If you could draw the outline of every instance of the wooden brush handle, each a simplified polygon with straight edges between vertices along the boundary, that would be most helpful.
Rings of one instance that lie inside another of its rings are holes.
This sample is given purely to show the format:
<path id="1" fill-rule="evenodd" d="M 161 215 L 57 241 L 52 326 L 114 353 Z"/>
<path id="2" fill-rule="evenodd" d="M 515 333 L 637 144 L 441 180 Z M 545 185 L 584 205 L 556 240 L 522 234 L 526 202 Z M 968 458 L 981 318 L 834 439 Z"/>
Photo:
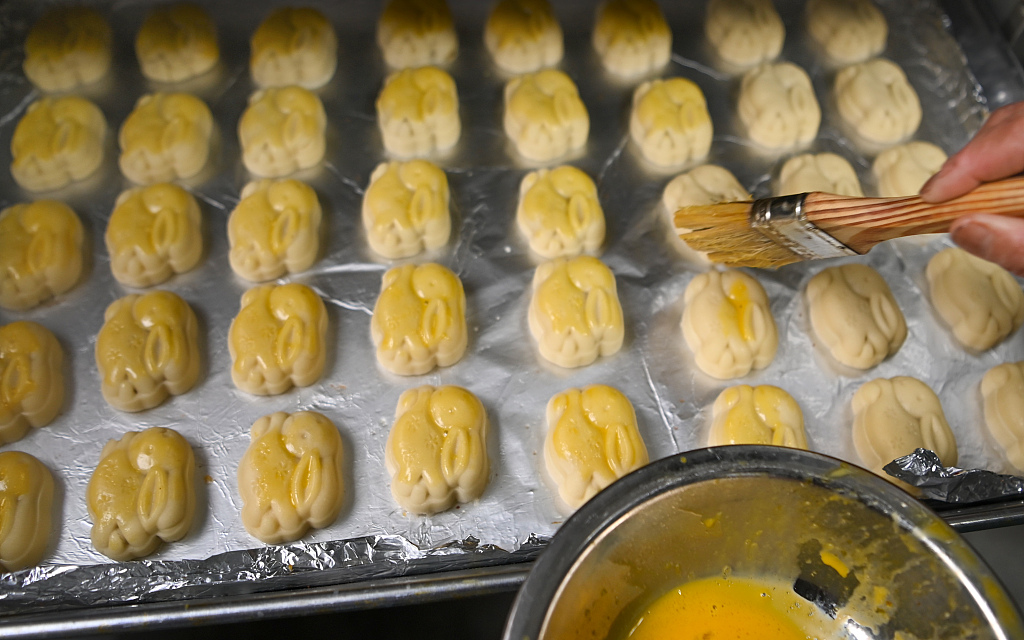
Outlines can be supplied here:
<path id="1" fill-rule="evenodd" d="M 806 218 L 819 228 L 857 252 L 864 253 L 878 243 L 895 238 L 919 234 L 947 232 L 953 220 L 967 214 L 984 213 L 1024 217 L 1024 175 L 1001 181 L 983 184 L 966 195 L 940 204 L 927 204 L 918 196 L 894 198 L 861 198 L 816 192 L 808 195 L 803 206 Z"/>

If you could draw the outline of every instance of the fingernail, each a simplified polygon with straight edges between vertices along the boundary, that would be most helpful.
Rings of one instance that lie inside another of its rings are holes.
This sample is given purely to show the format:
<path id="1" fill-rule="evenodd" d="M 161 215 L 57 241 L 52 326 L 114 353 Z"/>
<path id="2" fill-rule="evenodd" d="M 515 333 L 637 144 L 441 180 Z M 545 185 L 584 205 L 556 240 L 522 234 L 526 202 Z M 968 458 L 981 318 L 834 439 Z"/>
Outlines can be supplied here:
<path id="1" fill-rule="evenodd" d="M 951 229 L 950 234 L 954 242 L 962 248 L 980 257 L 988 259 L 991 249 L 991 243 L 995 230 L 980 221 L 968 220 Z"/>

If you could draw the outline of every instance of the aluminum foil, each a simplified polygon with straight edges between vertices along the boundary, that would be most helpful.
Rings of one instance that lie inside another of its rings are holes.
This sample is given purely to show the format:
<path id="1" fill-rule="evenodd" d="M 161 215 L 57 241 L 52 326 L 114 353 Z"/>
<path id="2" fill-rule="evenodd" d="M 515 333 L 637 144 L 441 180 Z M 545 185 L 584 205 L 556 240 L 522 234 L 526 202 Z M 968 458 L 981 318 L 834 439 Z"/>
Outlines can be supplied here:
<path id="1" fill-rule="evenodd" d="M 912 453 L 901 457 L 886 465 L 883 470 L 890 475 L 920 489 L 920 498 L 951 504 L 967 504 L 1004 498 L 1015 498 L 1024 495 L 1024 478 L 1016 476 L 998 474 L 982 469 L 963 469 L 952 466 L 948 467 L 943 466 L 936 453 L 927 449 L 919 448 Z"/>
<path id="2" fill-rule="evenodd" d="M 329 353 L 325 374 L 317 384 L 273 397 L 253 397 L 233 388 L 226 331 L 249 284 L 232 274 L 227 257 L 226 221 L 249 177 L 241 161 L 235 129 L 253 85 L 248 75 L 248 38 L 274 2 L 206 2 L 220 30 L 222 64 L 211 75 L 173 89 L 193 91 L 210 105 L 219 129 L 211 171 L 185 185 L 200 201 L 205 218 L 205 257 L 198 268 L 160 285 L 185 297 L 201 320 L 205 369 L 198 387 L 142 414 L 121 413 L 103 402 L 92 352 L 106 305 L 131 291 L 113 280 L 102 236 L 117 193 L 131 185 L 117 171 L 114 135 L 140 95 L 163 88 L 142 78 L 131 45 L 150 2 L 100 3 L 115 28 L 115 64 L 109 79 L 82 92 L 101 107 L 111 128 L 107 159 L 95 179 L 46 196 L 67 201 L 83 218 L 90 257 L 80 285 L 51 303 L 24 313 L 0 311 L 0 322 L 34 319 L 54 331 L 66 351 L 68 392 L 62 416 L 7 448 L 33 453 L 56 473 L 59 527 L 43 568 L 2 576 L 0 600 L 21 603 L 32 597 L 54 606 L 203 596 L 198 584 L 246 584 L 291 574 L 289 557 L 310 559 L 298 580 L 306 585 L 329 568 L 335 581 L 348 558 L 362 566 L 419 562 L 444 547 L 449 569 L 473 562 L 481 543 L 497 565 L 554 534 L 563 518 L 543 469 L 544 408 L 552 393 L 593 383 L 613 383 L 632 400 L 651 459 L 705 445 L 712 401 L 727 384 L 699 373 L 679 331 L 683 291 L 693 276 L 709 268 L 682 250 L 659 200 L 664 186 L 675 174 L 645 164 L 627 134 L 632 84 L 607 77 L 589 43 L 592 3 L 555 3 L 567 40 L 562 69 L 576 80 L 592 121 L 589 144 L 569 161 L 595 178 L 609 231 L 601 256 L 616 275 L 627 326 L 623 351 L 578 370 L 563 370 L 542 362 L 528 333 L 526 313 L 535 261 L 514 226 L 519 181 L 533 167 L 518 157 L 501 128 L 503 74 L 492 65 L 480 37 L 490 3 L 452 2 L 462 48 L 449 69 L 459 89 L 463 136 L 454 150 L 437 161 L 449 174 L 454 222 L 452 243 L 432 257 L 458 272 L 466 288 L 471 337 L 465 358 L 452 367 L 406 379 L 378 369 L 369 336 L 370 316 L 387 263 L 370 252 L 360 222 L 360 202 L 372 169 L 386 157 L 375 122 L 374 101 L 387 71 L 373 37 L 380 4 L 312 1 L 339 30 L 339 68 L 333 80 L 319 92 L 329 117 L 328 152 L 321 166 L 297 175 L 317 189 L 325 211 L 322 257 L 311 270 L 287 279 L 308 284 L 324 298 L 329 310 Z M 898 354 L 866 373 L 837 371 L 811 337 L 800 291 L 823 262 L 752 272 L 767 289 L 781 337 L 778 355 L 769 367 L 734 383 L 781 385 L 803 407 L 811 449 L 854 462 L 849 401 L 858 385 L 877 376 L 916 375 L 938 392 L 959 444 L 961 465 L 1004 472 L 1006 464 L 982 428 L 978 380 L 991 365 L 1024 358 L 1020 333 L 983 355 L 963 351 L 929 306 L 923 275 L 924 263 L 949 240 L 891 242 L 858 259 L 883 273 L 908 319 L 910 335 Z M 200 480 L 197 520 L 186 539 L 163 547 L 146 561 L 114 564 L 91 547 L 84 490 L 106 441 L 149 426 L 175 427 L 194 446 Z M 321 411 L 339 427 L 346 446 L 346 505 L 335 523 L 285 547 L 265 547 L 246 533 L 240 520 L 236 472 L 254 420 L 273 411 Z M 382 454 L 399 394 L 419 384 L 463 384 L 483 401 L 491 422 L 491 481 L 481 500 L 430 517 L 408 515 L 392 501 Z M 882 0 L 891 35 L 885 55 L 903 66 L 922 99 L 924 118 L 916 137 L 953 152 L 966 142 L 986 116 L 985 99 L 933 0 Z M 716 130 L 709 161 L 728 167 L 755 196 L 767 196 L 782 158 L 751 148 L 733 116 L 739 77 L 718 66 L 703 39 L 701 5 L 679 2 L 663 6 L 675 38 L 673 62 L 659 75 L 689 77 L 704 89 Z M 808 150 L 838 152 L 852 162 L 868 195 L 876 191 L 870 168 L 873 150 L 861 149 L 843 133 L 829 90 L 835 70 L 823 62 L 804 29 L 801 1 L 777 1 L 789 34 L 782 56 L 809 71 L 824 112 L 821 131 Z M 38 95 L 20 70 L 24 34 L 43 8 L 41 3 L 10 1 L 0 6 L 0 158 L 8 164 L 12 129 Z M 7 172 L 0 172 L 0 208 L 39 196 L 20 190 Z M 84 583 L 98 596 L 87 600 L 78 585 Z"/>

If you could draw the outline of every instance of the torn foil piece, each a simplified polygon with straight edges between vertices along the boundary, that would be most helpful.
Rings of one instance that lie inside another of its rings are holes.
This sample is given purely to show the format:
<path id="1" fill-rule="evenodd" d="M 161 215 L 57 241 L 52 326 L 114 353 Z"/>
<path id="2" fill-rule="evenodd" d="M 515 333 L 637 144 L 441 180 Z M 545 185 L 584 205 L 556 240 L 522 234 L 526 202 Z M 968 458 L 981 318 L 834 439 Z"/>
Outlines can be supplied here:
<path id="1" fill-rule="evenodd" d="M 944 467 L 935 452 L 919 447 L 911 454 L 898 458 L 883 468 L 888 474 L 921 490 L 920 498 L 940 501 L 951 504 L 966 504 L 1016 496 L 1024 495 L 1024 478 L 1008 475 L 1004 475 L 980 469 L 962 469 L 955 467 Z"/>

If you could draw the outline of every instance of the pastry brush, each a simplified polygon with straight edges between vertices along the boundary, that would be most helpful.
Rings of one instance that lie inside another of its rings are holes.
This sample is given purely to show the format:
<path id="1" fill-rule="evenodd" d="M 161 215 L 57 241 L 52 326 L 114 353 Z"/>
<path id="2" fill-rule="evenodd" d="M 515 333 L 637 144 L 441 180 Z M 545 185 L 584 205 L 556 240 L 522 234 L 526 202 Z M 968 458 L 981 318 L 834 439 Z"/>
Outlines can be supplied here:
<path id="1" fill-rule="evenodd" d="M 1002 181 L 983 184 L 971 192 L 958 198 L 938 204 L 925 203 L 919 196 L 880 198 L 853 197 L 817 192 L 767 198 L 753 201 L 684 207 L 675 213 L 674 224 L 677 233 L 693 249 L 706 253 L 711 261 L 731 266 L 776 267 L 798 261 L 863 254 L 879 243 L 896 238 L 921 234 L 945 232 L 956 218 L 973 213 L 986 213 L 1024 217 L 1024 175 Z"/>

